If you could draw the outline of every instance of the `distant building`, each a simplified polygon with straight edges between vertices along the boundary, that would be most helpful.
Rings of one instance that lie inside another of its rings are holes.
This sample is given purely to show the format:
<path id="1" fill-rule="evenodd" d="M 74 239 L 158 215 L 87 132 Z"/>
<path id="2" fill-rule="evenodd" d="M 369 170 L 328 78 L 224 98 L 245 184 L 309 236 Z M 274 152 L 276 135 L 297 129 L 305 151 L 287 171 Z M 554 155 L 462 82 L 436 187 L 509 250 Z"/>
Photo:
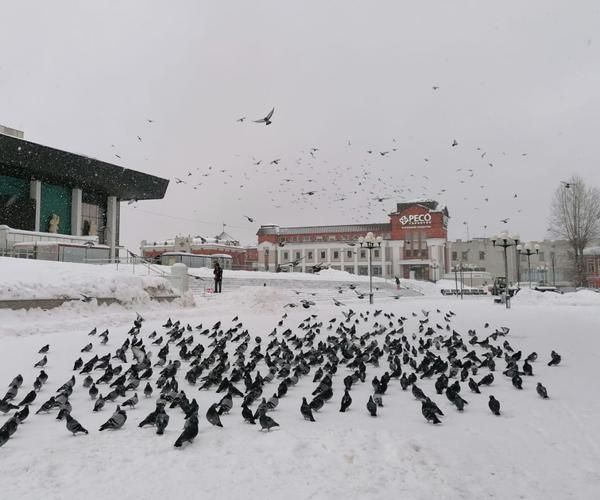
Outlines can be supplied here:
<path id="1" fill-rule="evenodd" d="M 200 236 L 177 236 L 173 239 L 151 242 L 143 239 L 140 247 L 142 256 L 147 259 L 159 262 L 162 255 L 166 253 L 181 252 L 197 255 L 209 256 L 214 255 L 229 255 L 232 259 L 231 263 L 233 269 L 245 269 L 252 270 L 256 269 L 257 255 L 256 248 L 243 247 L 238 240 L 223 231 L 222 233 L 212 238 L 207 238 Z"/>
<path id="2" fill-rule="evenodd" d="M 310 273 L 315 265 L 322 265 L 360 275 L 368 275 L 368 251 L 359 245 L 358 239 L 370 232 L 383 238 L 382 246 L 373 251 L 372 271 L 375 276 L 437 280 L 449 267 L 447 244 L 448 211 L 433 200 L 417 200 L 398 204 L 395 211 L 389 214 L 389 222 L 366 224 L 283 227 L 275 225 L 262 225 L 258 231 L 258 269 L 267 271 L 290 270 Z"/>
<path id="3" fill-rule="evenodd" d="M 571 284 L 572 272 L 572 262 L 568 242 L 560 240 L 544 240 L 530 243 L 540 245 L 539 253 L 532 255 L 529 260 L 531 272 L 530 276 L 527 256 L 522 252 L 519 257 L 515 246 L 507 248 L 508 273 L 509 282 L 515 283 L 528 281 L 566 286 Z M 504 250 L 500 247 L 494 247 L 491 238 L 475 238 L 471 240 L 465 241 L 459 239 L 450 243 L 450 262 L 451 270 L 462 265 L 465 270 L 471 269 L 476 272 L 488 272 L 492 278 L 504 275 Z"/>
<path id="4" fill-rule="evenodd" d="M 584 249 L 583 256 L 586 281 L 589 287 L 600 288 L 600 246 L 592 246 Z"/>
<path id="5" fill-rule="evenodd" d="M 60 247 L 62 255 L 79 255 L 91 246 L 99 245 L 107 248 L 106 256 L 114 260 L 119 247 L 120 231 L 120 201 L 158 199 L 164 198 L 169 181 L 164 179 L 94 159 L 23 140 L 21 132 L 0 126 L 0 253 L 11 254 L 17 248 L 21 252 L 26 246 L 36 252 L 38 245 Z"/>

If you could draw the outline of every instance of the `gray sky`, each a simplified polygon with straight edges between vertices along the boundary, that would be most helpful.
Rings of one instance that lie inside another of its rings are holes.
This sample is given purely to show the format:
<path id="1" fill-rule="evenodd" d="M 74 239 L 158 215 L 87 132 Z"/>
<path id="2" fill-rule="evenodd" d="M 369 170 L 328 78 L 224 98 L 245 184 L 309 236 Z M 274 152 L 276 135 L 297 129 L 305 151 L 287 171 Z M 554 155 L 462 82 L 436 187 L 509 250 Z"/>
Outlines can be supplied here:
<path id="1" fill-rule="evenodd" d="M 379 1 L 260 1 L 140 0 L 83 2 L 79 0 L 24 0 L 1 6 L 0 33 L 0 123 L 24 130 L 27 139 L 172 179 L 165 199 L 122 206 L 122 242 L 136 249 L 141 239 L 161 240 L 179 233 L 213 236 L 223 228 L 250 245 L 261 222 L 288 225 L 386 221 L 396 202 L 426 196 L 449 205 L 451 238 L 466 238 L 466 221 L 472 238 L 506 229 L 520 232 L 524 240 L 544 237 L 551 197 L 560 180 L 575 172 L 599 186 L 600 67 L 600 1 L 513 0 L 492 2 L 479 0 Z M 272 109 L 276 107 L 271 126 L 250 123 Z M 175 176 L 187 182 L 176 185 Z"/>

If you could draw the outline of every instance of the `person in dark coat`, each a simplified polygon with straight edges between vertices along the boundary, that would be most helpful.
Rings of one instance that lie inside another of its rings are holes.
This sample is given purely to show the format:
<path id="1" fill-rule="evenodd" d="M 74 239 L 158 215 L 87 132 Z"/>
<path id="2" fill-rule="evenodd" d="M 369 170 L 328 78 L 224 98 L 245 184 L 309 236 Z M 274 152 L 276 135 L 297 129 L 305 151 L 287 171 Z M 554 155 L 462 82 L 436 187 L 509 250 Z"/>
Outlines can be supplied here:
<path id="1" fill-rule="evenodd" d="M 214 265 L 214 272 L 213 270 L 214 278 L 214 289 L 215 293 L 221 293 L 222 289 L 222 280 L 223 270 L 217 260 Z"/>
<path id="2" fill-rule="evenodd" d="M 400 288 L 400 280 L 398 276 L 395 277 L 395 281 L 398 291 Z"/>

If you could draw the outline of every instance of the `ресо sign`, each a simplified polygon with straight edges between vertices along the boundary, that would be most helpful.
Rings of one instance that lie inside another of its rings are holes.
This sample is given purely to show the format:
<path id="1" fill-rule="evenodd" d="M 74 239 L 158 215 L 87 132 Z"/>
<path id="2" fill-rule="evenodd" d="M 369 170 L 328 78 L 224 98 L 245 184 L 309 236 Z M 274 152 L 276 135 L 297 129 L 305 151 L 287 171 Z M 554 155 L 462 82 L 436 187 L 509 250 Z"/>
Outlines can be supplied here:
<path id="1" fill-rule="evenodd" d="M 408 225 L 423 225 L 430 224 L 432 218 L 430 212 L 425 214 L 419 214 L 415 215 L 403 216 L 398 219 L 403 226 Z"/>

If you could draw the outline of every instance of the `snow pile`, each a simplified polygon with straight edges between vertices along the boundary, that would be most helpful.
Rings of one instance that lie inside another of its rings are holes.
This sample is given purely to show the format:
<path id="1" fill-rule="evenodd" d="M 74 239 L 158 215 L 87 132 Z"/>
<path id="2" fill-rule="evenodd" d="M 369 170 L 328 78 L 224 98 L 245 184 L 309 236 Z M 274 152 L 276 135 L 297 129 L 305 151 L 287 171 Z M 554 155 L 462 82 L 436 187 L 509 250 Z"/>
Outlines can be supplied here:
<path id="1" fill-rule="evenodd" d="M 124 268 L 119 272 L 106 266 L 20 259 L 0 257 L 0 300 L 70 298 L 81 298 L 82 294 L 90 297 L 107 298 L 115 298 L 124 303 L 149 301 L 150 296 L 174 295 L 174 290 L 165 278 L 154 276 L 137 276 L 129 272 Z"/>
<path id="2" fill-rule="evenodd" d="M 419 379 L 418 386 L 434 399 L 445 414 L 442 424 L 434 427 L 423 419 L 418 402 L 392 379 L 376 419 L 369 416 L 364 405 L 372 391 L 371 380 L 389 369 L 385 354 L 379 366 L 367 365 L 367 380 L 352 387 L 353 404 L 346 413 L 338 412 L 344 377 L 353 371 L 340 364 L 333 378 L 334 397 L 315 415 L 316 423 L 304 422 L 299 410 L 302 396 L 311 397 L 315 367 L 293 387 L 270 414 L 281 426 L 265 434 L 242 420 L 239 397 L 230 413 L 222 416 L 223 428 L 214 428 L 204 419 L 207 408 L 222 397 L 212 389 L 200 391 L 182 378 L 191 366 L 185 360 L 177 376 L 180 388 L 199 402 L 200 431 L 193 444 L 179 450 L 172 447 L 184 424 L 182 410 L 167 408 L 171 419 L 164 436 L 157 436 L 152 428 L 138 429 L 138 423 L 155 408 L 158 367 L 150 379 L 156 393 L 150 398 L 141 397 L 135 409 L 127 409 L 128 419 L 122 430 L 98 432 L 98 427 L 113 413 L 116 403 L 108 403 L 101 412 L 92 412 L 93 403 L 81 384 L 83 376 L 72 370 L 74 360 L 113 353 L 126 339 L 136 313 L 119 308 L 61 309 L 52 314 L 0 311 L 0 384 L 6 385 L 20 372 L 25 379 L 17 400 L 28 392 L 38 371 L 32 365 L 41 358 L 39 347 L 50 343 L 46 371 L 50 378 L 31 407 L 32 413 L 0 451 L 0 481 L 3 499 L 77 498 L 85 490 L 93 500 L 130 499 L 196 498 L 201 490 L 203 498 L 251 498 L 328 499 L 523 498 L 597 499 L 600 480 L 600 401 L 591 390 L 597 375 L 600 315 L 584 314 L 577 308 L 557 308 L 553 301 L 561 296 L 546 294 L 531 304 L 516 300 L 511 310 L 486 301 L 463 301 L 438 295 L 432 297 L 377 300 L 372 308 L 364 301 L 351 305 L 356 312 L 357 337 L 375 330 L 360 315 L 376 309 L 406 317 L 405 331 L 408 338 L 417 333 L 425 311 L 429 311 L 429 325 L 445 324 L 444 313 L 454 311 L 451 327 L 468 339 L 467 329 L 475 329 L 481 340 L 501 326 L 511 327 L 506 340 L 525 355 L 538 351 L 533 377 L 524 377 L 523 390 L 516 390 L 501 372 L 505 362 L 498 358 L 494 384 L 473 395 L 464 383 L 461 394 L 470 404 L 459 414 L 445 396 L 436 395 L 432 379 Z M 139 308 L 145 319 L 140 337 L 154 356 L 160 347 L 151 344 L 150 331 L 164 336 L 167 316 L 192 326 L 193 344 L 202 343 L 209 354 L 216 340 L 198 334 L 197 325 L 208 328 L 220 320 L 225 331 L 240 320 L 251 336 L 247 353 L 258 347 L 255 336 L 263 337 L 261 353 L 272 339 L 268 335 L 287 312 L 278 334 L 291 327 L 294 336 L 305 337 L 298 325 L 312 313 L 322 325 L 319 341 L 336 332 L 326 329 L 328 320 L 348 310 L 326 302 L 304 309 L 282 307 L 295 292 L 270 287 L 243 287 L 198 299 L 198 308 L 182 309 L 163 303 Z M 71 437 L 54 413 L 35 415 L 35 410 L 74 374 L 77 380 L 71 399 L 73 416 L 90 431 L 90 435 Z M 94 327 L 111 330 L 107 346 L 87 334 Z M 502 403 L 502 416 L 494 417 L 486 406 L 489 393 Z M 552 348 L 564 358 L 558 367 L 546 366 Z M 534 389 L 538 380 L 548 388 L 550 399 L 541 400 Z M 591 296 L 577 292 L 569 301 L 586 305 Z M 280 382 L 279 378 L 266 385 L 263 396 L 270 397 Z M 176 359 L 180 348 L 171 343 L 169 359 Z M 80 349 L 92 341 L 93 351 L 83 354 Z M 0 414 L 0 426 L 14 413 Z M 258 367 L 263 375 L 268 371 L 261 360 Z M 383 337 L 373 336 L 366 343 L 376 340 L 382 345 Z M 93 379 L 99 379 L 103 371 L 93 371 Z M 388 324 L 383 313 L 376 320 Z M 97 386 L 106 394 L 107 384 Z M 488 372 L 482 368 L 476 380 Z M 88 273 L 82 266 L 73 270 Z M 231 365 L 237 357 L 230 352 Z"/>
<path id="3" fill-rule="evenodd" d="M 573 306 L 593 306 L 600 307 L 600 293 L 589 290 L 582 290 L 571 292 L 562 293 L 550 292 L 551 291 L 543 292 L 522 288 L 513 300 L 525 305 L 550 305 Z"/>

